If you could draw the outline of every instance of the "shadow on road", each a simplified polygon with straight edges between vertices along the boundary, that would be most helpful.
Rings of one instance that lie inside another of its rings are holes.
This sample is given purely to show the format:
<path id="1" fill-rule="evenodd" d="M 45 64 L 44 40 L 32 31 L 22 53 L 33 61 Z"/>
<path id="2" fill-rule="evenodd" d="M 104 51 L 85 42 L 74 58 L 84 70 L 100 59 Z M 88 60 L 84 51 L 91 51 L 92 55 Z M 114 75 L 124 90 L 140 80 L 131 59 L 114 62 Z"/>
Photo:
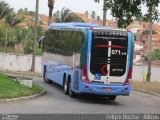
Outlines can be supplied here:
<path id="1" fill-rule="evenodd" d="M 76 102 L 84 103 L 97 104 L 112 105 L 119 105 L 121 104 L 117 101 L 119 100 L 112 101 L 111 99 L 110 101 L 108 97 L 104 97 L 95 95 L 86 94 L 82 94 L 78 95 L 74 98 L 72 98 L 64 94 L 63 87 L 55 83 L 50 83 L 52 84 L 46 84 L 45 87 L 48 94 L 53 95 L 54 95 L 53 99 L 57 99 L 62 100 L 60 101 L 66 100 L 67 103 L 67 101 Z M 54 93 L 51 92 L 54 91 Z M 51 87 L 46 87 L 49 86 Z"/>

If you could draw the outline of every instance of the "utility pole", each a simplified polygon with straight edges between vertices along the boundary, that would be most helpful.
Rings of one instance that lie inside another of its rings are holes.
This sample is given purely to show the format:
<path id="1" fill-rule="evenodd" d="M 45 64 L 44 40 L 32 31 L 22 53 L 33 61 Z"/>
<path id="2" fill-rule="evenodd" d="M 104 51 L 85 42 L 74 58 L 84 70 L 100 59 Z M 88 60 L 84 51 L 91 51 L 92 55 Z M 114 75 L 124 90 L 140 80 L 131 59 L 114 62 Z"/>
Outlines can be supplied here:
<path id="1" fill-rule="evenodd" d="M 36 11 L 35 18 L 34 31 L 34 38 L 33 49 L 32 62 L 31 71 L 34 72 L 35 72 L 35 58 L 36 48 L 37 36 L 38 22 L 39 17 L 38 13 L 39 7 L 39 0 L 36 0 Z"/>
<path id="2" fill-rule="evenodd" d="M 103 0 L 104 4 L 103 2 L 103 26 L 106 26 L 106 19 L 107 13 L 106 6 L 106 2 L 107 1 Z"/>

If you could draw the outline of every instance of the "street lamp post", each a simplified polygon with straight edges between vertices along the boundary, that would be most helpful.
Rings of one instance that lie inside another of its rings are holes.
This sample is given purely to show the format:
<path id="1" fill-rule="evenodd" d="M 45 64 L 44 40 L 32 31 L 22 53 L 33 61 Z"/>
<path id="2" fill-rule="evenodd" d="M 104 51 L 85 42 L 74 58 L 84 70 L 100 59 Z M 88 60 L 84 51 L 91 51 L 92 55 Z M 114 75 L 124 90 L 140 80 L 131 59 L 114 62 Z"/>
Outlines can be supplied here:
<path id="1" fill-rule="evenodd" d="M 35 57 L 36 49 L 37 35 L 38 24 L 38 20 L 39 14 L 38 16 L 39 4 L 39 0 L 36 0 L 36 11 L 35 18 L 34 31 L 34 38 L 33 49 L 32 62 L 31 71 L 34 72 L 35 72 Z"/>

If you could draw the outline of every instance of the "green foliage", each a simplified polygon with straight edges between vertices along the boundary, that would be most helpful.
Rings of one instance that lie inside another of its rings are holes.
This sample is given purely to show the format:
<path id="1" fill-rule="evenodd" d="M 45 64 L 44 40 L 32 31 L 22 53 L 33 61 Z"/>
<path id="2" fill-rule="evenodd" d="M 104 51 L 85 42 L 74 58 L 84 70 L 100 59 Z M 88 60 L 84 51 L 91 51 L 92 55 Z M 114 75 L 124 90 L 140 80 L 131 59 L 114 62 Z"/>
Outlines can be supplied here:
<path id="1" fill-rule="evenodd" d="M 0 99 L 17 98 L 15 97 L 27 96 L 35 94 L 42 92 L 43 88 L 38 85 L 37 86 L 34 82 L 33 85 L 33 87 L 31 88 L 29 88 L 25 86 L 19 84 L 10 78 L 6 75 L 0 73 L 0 87 L 1 85 L 0 90 Z"/>
<path id="2" fill-rule="evenodd" d="M 84 13 L 88 19 L 89 16 L 89 12 L 87 11 Z"/>
<path id="3" fill-rule="evenodd" d="M 29 12 L 27 8 L 22 9 L 22 8 L 18 10 L 18 14 L 21 15 L 29 15 Z"/>
<path id="4" fill-rule="evenodd" d="M 19 24 L 21 22 L 26 22 L 24 17 L 26 15 L 33 15 L 34 17 L 35 12 L 30 11 L 29 12 L 27 8 L 23 9 L 19 9 L 17 13 L 15 13 L 13 8 L 9 8 L 11 7 L 4 1 L 0 1 L 0 51 L 9 52 L 21 53 L 25 53 L 27 54 L 32 53 L 32 49 L 34 37 L 33 35 L 34 31 L 32 27 L 31 26 L 32 21 L 27 21 L 28 25 L 28 28 L 26 28 L 18 27 L 17 24 Z M 44 36 L 44 31 L 43 33 L 42 27 L 38 26 L 38 37 Z M 41 55 L 41 54 L 40 50 L 37 50 L 37 54 Z M 43 23 L 38 23 L 41 24 Z M 37 42 L 38 44 L 38 39 Z"/>
<path id="5" fill-rule="evenodd" d="M 24 49 L 25 53 L 31 53 L 32 52 L 33 38 L 34 40 L 33 31 L 31 28 L 26 29 L 24 28 L 17 28 L 16 30 L 16 34 L 17 40 L 18 42 L 23 44 Z"/>
<path id="6" fill-rule="evenodd" d="M 97 20 L 101 20 L 99 15 L 98 17 L 97 15 Z"/>
<path id="7" fill-rule="evenodd" d="M 140 18 L 140 16 L 142 16 L 141 6 L 144 5 L 148 8 L 147 12 L 148 13 L 144 15 L 142 19 L 146 21 L 156 21 L 158 20 L 158 16 L 159 12 L 157 9 L 160 2 L 159 0 L 131 0 L 133 1 L 129 0 L 112 0 L 111 5 L 112 3 L 111 9 L 113 16 L 117 18 L 118 26 L 118 27 L 122 28 L 126 28 L 135 18 Z"/>
<path id="8" fill-rule="evenodd" d="M 124 28 L 128 26 L 132 21 L 133 23 L 134 17 L 137 17 L 141 15 L 141 10 L 140 6 L 141 4 L 141 0 L 132 0 L 134 1 L 128 0 L 113 0 L 112 5 L 111 12 L 112 10 L 112 15 L 117 18 L 118 26 L 119 27 Z"/>
<path id="9" fill-rule="evenodd" d="M 5 19 L 6 23 L 7 23 L 11 26 L 9 27 L 14 27 L 15 26 L 21 22 L 21 19 L 17 18 L 17 14 L 13 11 L 11 12 L 6 16 L 6 21 Z"/>
<path id="10" fill-rule="evenodd" d="M 13 11 L 13 8 L 10 8 L 8 4 L 4 1 L 0 1 L 0 20 L 2 20 L 4 18 Z"/>
<path id="11" fill-rule="evenodd" d="M 160 49 L 158 48 L 156 49 L 154 49 L 151 54 L 151 60 L 160 60 Z M 146 55 L 145 58 L 145 60 L 148 60 L 149 56 L 150 55 Z"/>
<path id="12" fill-rule="evenodd" d="M 58 23 L 61 22 L 84 22 L 83 19 L 72 12 L 71 11 L 70 9 L 66 8 L 62 8 L 62 10 L 61 11 L 57 11 L 53 16 L 54 21 Z"/>
<path id="13" fill-rule="evenodd" d="M 37 47 L 36 51 L 36 55 L 41 56 L 42 56 L 42 49 Z"/>
<path id="14" fill-rule="evenodd" d="M 91 16 L 92 19 L 96 19 L 96 12 L 94 11 L 92 11 Z"/>

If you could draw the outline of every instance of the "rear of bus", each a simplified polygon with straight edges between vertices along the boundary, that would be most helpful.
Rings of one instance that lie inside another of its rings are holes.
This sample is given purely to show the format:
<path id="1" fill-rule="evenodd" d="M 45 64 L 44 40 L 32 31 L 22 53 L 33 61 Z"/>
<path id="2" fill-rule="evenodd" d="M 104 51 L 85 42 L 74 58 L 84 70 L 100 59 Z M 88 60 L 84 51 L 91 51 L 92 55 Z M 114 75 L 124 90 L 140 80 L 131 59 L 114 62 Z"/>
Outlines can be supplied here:
<path id="1" fill-rule="evenodd" d="M 128 96 L 130 92 L 130 86 L 129 79 L 131 79 L 132 75 L 132 69 L 133 49 L 133 36 L 131 32 L 124 31 L 120 30 L 116 30 L 96 29 L 92 29 L 94 30 L 89 30 L 87 57 L 87 63 L 82 65 L 82 74 L 80 86 L 80 91 L 84 93 L 88 93 L 100 95 L 110 96 L 114 96 L 121 95 Z"/>

